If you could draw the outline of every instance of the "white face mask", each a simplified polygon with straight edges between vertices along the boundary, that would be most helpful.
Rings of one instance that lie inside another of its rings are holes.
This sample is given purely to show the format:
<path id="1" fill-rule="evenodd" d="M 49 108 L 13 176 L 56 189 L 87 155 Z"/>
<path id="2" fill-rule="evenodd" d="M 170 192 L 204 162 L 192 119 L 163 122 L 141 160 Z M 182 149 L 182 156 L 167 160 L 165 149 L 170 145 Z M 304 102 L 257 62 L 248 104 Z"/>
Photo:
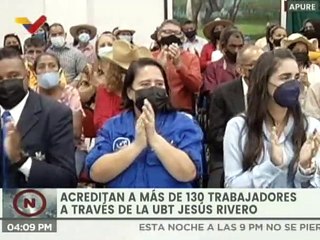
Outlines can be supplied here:
<path id="1" fill-rule="evenodd" d="M 83 43 L 88 43 L 90 40 L 90 35 L 87 33 L 81 33 L 78 37 L 79 41 Z"/>
<path id="2" fill-rule="evenodd" d="M 98 56 L 102 58 L 104 57 L 111 52 L 112 52 L 112 48 L 113 50 L 112 46 L 104 46 L 106 47 L 102 47 L 98 49 Z"/>
<path id="3" fill-rule="evenodd" d="M 119 39 L 122 40 L 124 40 L 130 42 L 132 41 L 133 37 L 129 35 L 119 35 Z"/>
<path id="4" fill-rule="evenodd" d="M 57 48 L 62 48 L 64 46 L 65 42 L 65 38 L 62 36 L 58 36 L 54 37 L 51 37 L 50 39 L 53 46 Z"/>

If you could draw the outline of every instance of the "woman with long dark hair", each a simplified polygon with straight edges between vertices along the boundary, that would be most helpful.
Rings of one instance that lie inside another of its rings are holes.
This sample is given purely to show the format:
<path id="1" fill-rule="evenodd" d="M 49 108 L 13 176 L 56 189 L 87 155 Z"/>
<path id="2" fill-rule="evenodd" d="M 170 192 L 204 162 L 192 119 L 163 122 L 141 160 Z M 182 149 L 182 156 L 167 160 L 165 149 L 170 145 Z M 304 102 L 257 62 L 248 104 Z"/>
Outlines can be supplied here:
<path id="1" fill-rule="evenodd" d="M 190 115 L 176 111 L 171 106 L 168 94 L 168 80 L 164 69 L 158 62 L 150 58 L 141 58 L 130 65 L 124 80 L 122 95 L 125 111 L 106 122 L 98 134 L 96 144 L 87 157 L 87 163 L 91 179 L 97 182 L 106 184 L 107 187 L 120 188 L 191 188 L 193 181 L 202 173 L 202 132 Z"/>
<path id="2" fill-rule="evenodd" d="M 300 75 L 298 64 L 289 49 L 277 49 L 265 53 L 260 57 L 250 76 L 248 96 L 248 106 L 246 114 L 231 119 L 227 124 L 224 141 L 225 186 L 232 188 L 265 188 L 320 187 L 320 180 L 318 146 L 320 139 L 318 132 L 320 131 L 320 122 L 313 118 L 307 117 L 302 113 L 299 101 L 300 87 L 299 79 Z"/>

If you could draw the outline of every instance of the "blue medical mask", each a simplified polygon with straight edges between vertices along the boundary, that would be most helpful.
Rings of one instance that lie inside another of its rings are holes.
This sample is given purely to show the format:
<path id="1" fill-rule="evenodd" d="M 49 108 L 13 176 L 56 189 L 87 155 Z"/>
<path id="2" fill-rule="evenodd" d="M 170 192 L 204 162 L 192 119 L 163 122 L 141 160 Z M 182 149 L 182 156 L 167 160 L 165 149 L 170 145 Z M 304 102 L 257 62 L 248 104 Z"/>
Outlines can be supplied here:
<path id="1" fill-rule="evenodd" d="M 98 55 L 100 58 L 104 58 L 105 57 L 111 52 L 112 52 L 113 48 L 112 46 L 104 46 L 106 47 L 102 47 L 98 49 Z"/>
<path id="2" fill-rule="evenodd" d="M 294 79 L 286 82 L 277 87 L 273 94 L 273 97 L 276 103 L 282 107 L 291 108 L 295 107 L 299 102 L 299 98 L 301 85 L 299 81 Z"/>
<path id="3" fill-rule="evenodd" d="M 133 39 L 134 38 L 130 35 L 120 35 L 117 37 L 121 40 L 123 40 L 131 43 L 131 42 Z"/>
<path id="4" fill-rule="evenodd" d="M 44 89 L 50 89 L 55 87 L 59 85 L 60 79 L 59 72 L 48 72 L 46 73 L 37 75 L 37 78 L 39 86 Z"/>
<path id="5" fill-rule="evenodd" d="M 81 33 L 78 37 L 79 41 L 83 43 L 88 43 L 90 40 L 90 35 L 87 33 Z"/>

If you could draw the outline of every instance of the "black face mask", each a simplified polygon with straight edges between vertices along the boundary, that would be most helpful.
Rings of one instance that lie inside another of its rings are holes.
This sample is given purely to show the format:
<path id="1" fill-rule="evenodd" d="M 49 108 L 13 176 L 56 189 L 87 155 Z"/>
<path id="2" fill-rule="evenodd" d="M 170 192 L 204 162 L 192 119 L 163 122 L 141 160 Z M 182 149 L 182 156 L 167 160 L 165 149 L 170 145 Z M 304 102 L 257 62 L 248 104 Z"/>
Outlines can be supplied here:
<path id="1" fill-rule="evenodd" d="M 20 46 L 16 45 L 14 46 L 10 46 L 10 48 L 12 48 L 16 50 L 20 53 L 21 53 L 21 49 Z"/>
<path id="2" fill-rule="evenodd" d="M 13 79 L 5 80 L 0 83 L 0 105 L 5 109 L 11 109 L 17 105 L 25 96 L 27 92 L 25 88 L 24 87 L 24 83 L 23 79 Z"/>
<path id="3" fill-rule="evenodd" d="M 232 63 L 236 63 L 237 53 L 233 53 L 227 50 L 226 52 L 225 50 L 225 55 L 230 62 Z"/>
<path id="4" fill-rule="evenodd" d="M 212 32 L 212 34 L 211 41 L 218 40 L 220 39 L 221 31 L 215 31 L 217 32 Z"/>
<path id="5" fill-rule="evenodd" d="M 136 101 L 135 102 L 136 107 L 142 112 L 142 108 L 144 105 L 144 100 L 147 99 L 151 104 L 155 112 L 161 112 L 169 110 L 169 98 L 165 89 L 157 87 L 151 87 L 149 88 L 137 90 L 135 92 Z"/>
<path id="6" fill-rule="evenodd" d="M 168 46 L 174 43 L 179 44 L 177 45 L 182 45 L 182 42 L 180 38 L 179 38 L 175 35 L 169 35 L 171 36 L 163 37 L 161 38 L 159 42 L 161 46 L 165 46 L 166 45 Z"/>
<path id="7" fill-rule="evenodd" d="M 197 32 L 195 31 L 197 30 L 192 30 L 194 31 L 190 31 L 184 32 L 184 33 L 189 40 L 194 40 Z"/>
<path id="8" fill-rule="evenodd" d="M 280 47 L 282 39 L 282 38 L 278 39 L 274 39 L 273 41 L 273 45 L 276 47 Z"/>
<path id="9" fill-rule="evenodd" d="M 308 64 L 309 60 L 308 52 L 294 52 L 293 54 L 295 57 L 299 65 L 304 65 Z"/>
<path id="10" fill-rule="evenodd" d="M 315 30 L 307 30 L 303 32 L 303 34 L 306 38 L 310 39 L 314 38 L 318 38 L 317 34 Z"/>

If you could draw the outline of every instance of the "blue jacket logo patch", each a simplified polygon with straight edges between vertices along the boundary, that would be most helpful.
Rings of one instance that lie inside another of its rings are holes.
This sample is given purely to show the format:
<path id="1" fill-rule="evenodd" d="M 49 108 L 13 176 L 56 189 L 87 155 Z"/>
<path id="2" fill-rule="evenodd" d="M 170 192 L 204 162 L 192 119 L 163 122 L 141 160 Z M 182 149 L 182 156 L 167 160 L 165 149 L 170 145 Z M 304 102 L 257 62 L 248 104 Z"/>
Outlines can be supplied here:
<path id="1" fill-rule="evenodd" d="M 130 144 L 130 140 L 129 138 L 119 137 L 115 139 L 113 143 L 113 151 L 117 151 L 129 145 Z"/>

